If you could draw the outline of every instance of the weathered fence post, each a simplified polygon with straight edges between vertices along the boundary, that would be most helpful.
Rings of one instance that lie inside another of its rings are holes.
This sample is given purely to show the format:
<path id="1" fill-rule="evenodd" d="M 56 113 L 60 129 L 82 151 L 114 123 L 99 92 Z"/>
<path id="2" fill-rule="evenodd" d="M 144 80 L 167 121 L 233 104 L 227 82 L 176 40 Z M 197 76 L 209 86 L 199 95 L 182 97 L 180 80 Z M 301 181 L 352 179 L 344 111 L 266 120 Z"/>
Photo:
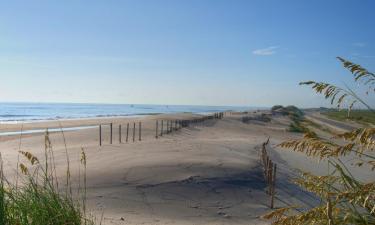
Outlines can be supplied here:
<path id="1" fill-rule="evenodd" d="M 122 141 L 121 138 L 122 140 L 122 135 L 121 124 L 119 126 L 119 142 L 121 145 Z"/>
<path id="2" fill-rule="evenodd" d="M 157 140 L 158 136 L 158 120 L 156 120 L 156 128 L 155 137 Z"/>
<path id="3" fill-rule="evenodd" d="M 161 122 L 161 131 L 160 136 L 163 136 L 163 119 Z"/>
<path id="4" fill-rule="evenodd" d="M 128 142 L 129 130 L 129 123 L 127 123 L 127 127 L 126 138 L 126 142 Z"/>
<path id="5" fill-rule="evenodd" d="M 167 124 L 166 127 L 167 129 L 166 128 L 167 132 L 165 133 L 169 133 L 169 120 L 167 120 Z"/>
<path id="6" fill-rule="evenodd" d="M 271 159 L 269 157 L 267 153 L 266 146 L 269 142 L 269 138 L 267 141 L 263 143 L 261 151 L 260 159 L 263 163 L 264 169 L 264 174 L 266 183 L 268 186 L 266 192 L 266 193 L 270 195 L 270 208 L 273 209 L 274 207 L 275 190 L 276 180 L 276 167 L 277 169 L 276 163 L 273 163 Z M 225 116 L 223 112 L 221 116 Z"/>
<path id="7" fill-rule="evenodd" d="M 276 164 L 274 164 L 273 170 L 272 185 L 271 200 L 271 209 L 273 209 L 274 205 L 275 188 L 276 178 Z"/>
<path id="8" fill-rule="evenodd" d="M 102 143 L 102 128 L 100 123 L 99 128 L 99 144 L 101 147 Z"/>
<path id="9" fill-rule="evenodd" d="M 272 194 L 272 180 L 273 174 L 272 176 L 273 170 L 273 162 L 270 160 L 268 172 L 268 179 L 267 177 L 268 181 L 269 189 L 268 191 L 271 196 Z"/>
<path id="10" fill-rule="evenodd" d="M 139 141 L 141 141 L 141 131 L 142 125 L 141 127 L 141 122 L 139 122 Z"/>
<path id="11" fill-rule="evenodd" d="M 112 137 L 113 139 L 113 125 L 114 124 L 110 123 L 110 144 L 112 144 L 112 139 L 113 141 Z"/>
<path id="12" fill-rule="evenodd" d="M 133 142 L 135 142 L 135 134 L 136 124 L 134 121 L 133 126 Z"/>
<path id="13" fill-rule="evenodd" d="M 268 173 L 268 167 L 269 169 L 268 163 L 269 165 L 269 159 L 268 155 L 266 155 L 266 159 L 265 172 L 265 178 L 268 183 L 267 177 Z"/>

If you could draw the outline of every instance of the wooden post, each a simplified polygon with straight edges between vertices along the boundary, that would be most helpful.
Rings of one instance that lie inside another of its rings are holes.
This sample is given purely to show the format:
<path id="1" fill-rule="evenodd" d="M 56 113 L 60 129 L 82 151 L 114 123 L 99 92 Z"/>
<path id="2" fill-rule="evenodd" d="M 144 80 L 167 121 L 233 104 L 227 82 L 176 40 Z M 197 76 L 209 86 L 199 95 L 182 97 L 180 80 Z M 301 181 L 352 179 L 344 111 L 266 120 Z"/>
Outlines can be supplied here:
<path id="1" fill-rule="evenodd" d="M 176 132 L 177 128 L 177 120 L 175 120 L 175 127 L 174 129 Z"/>
<path id="2" fill-rule="evenodd" d="M 268 161 L 266 160 L 268 160 L 267 156 L 268 158 L 267 153 L 268 152 L 264 151 L 264 170 L 267 171 L 267 168 L 268 164 L 267 166 Z M 266 178 L 266 173 L 265 176 Z"/>
<path id="3" fill-rule="evenodd" d="M 99 145 L 102 146 L 102 128 L 100 123 L 99 128 Z"/>
<path id="4" fill-rule="evenodd" d="M 163 119 L 161 122 L 161 131 L 160 136 L 163 136 Z"/>
<path id="5" fill-rule="evenodd" d="M 127 127 L 126 138 L 126 142 L 128 142 L 129 130 L 129 123 L 127 123 Z"/>
<path id="6" fill-rule="evenodd" d="M 266 153 L 263 149 L 262 153 L 263 157 L 263 166 L 265 170 L 266 168 L 266 163 L 267 165 L 266 159 L 267 161 L 266 157 Z"/>
<path id="7" fill-rule="evenodd" d="M 169 120 L 167 120 L 167 124 L 166 127 L 167 129 L 166 128 L 167 132 L 165 133 L 169 133 Z"/>
<path id="8" fill-rule="evenodd" d="M 273 171 L 273 163 L 274 162 L 270 161 L 269 166 L 268 181 L 269 185 L 269 189 L 268 191 L 271 196 L 272 194 L 272 183 L 273 173 L 272 175 Z"/>
<path id="9" fill-rule="evenodd" d="M 119 141 L 120 145 L 122 142 L 121 137 L 122 139 L 122 135 L 121 130 L 122 132 L 121 127 L 121 123 L 119 126 Z"/>
<path id="10" fill-rule="evenodd" d="M 268 169 L 269 165 L 268 167 L 269 162 L 269 158 L 266 154 L 266 158 L 265 173 L 265 178 L 266 182 L 268 182 L 267 177 L 268 173 Z"/>
<path id="11" fill-rule="evenodd" d="M 271 209 L 273 209 L 274 205 L 275 190 L 276 178 L 276 164 L 274 164 L 273 171 L 272 183 L 271 198 Z"/>
<path id="12" fill-rule="evenodd" d="M 133 126 L 133 142 L 135 142 L 135 134 L 136 124 L 134 121 Z"/>
<path id="13" fill-rule="evenodd" d="M 110 123 L 110 144 L 112 144 L 112 139 L 113 141 L 112 137 L 113 139 L 113 125 L 114 124 Z"/>
<path id="14" fill-rule="evenodd" d="M 267 162 L 267 158 L 265 154 L 264 155 L 264 178 L 266 178 Z"/>
<path id="15" fill-rule="evenodd" d="M 157 140 L 158 136 L 158 120 L 156 120 L 156 130 L 155 137 Z"/>
<path id="16" fill-rule="evenodd" d="M 141 141 L 141 122 L 139 122 L 139 141 Z"/>

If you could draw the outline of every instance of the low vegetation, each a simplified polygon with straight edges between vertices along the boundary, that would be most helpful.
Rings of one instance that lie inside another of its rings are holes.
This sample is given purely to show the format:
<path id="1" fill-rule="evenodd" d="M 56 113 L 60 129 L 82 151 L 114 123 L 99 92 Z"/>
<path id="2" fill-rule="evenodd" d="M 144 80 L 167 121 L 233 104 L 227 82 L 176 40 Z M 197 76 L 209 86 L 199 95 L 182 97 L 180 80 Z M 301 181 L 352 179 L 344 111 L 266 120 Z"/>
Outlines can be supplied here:
<path id="1" fill-rule="evenodd" d="M 312 128 L 319 129 L 317 130 L 323 131 L 329 134 L 334 135 L 336 134 L 335 131 L 334 131 L 323 125 L 316 123 L 313 121 L 308 119 L 304 119 L 304 121 L 303 122 L 305 127 L 309 129 Z"/>
<path id="2" fill-rule="evenodd" d="M 298 108 L 297 107 L 292 105 L 284 107 L 285 106 L 280 105 L 276 105 L 271 108 L 271 112 L 275 114 L 278 113 L 282 114 L 283 115 L 295 116 L 302 117 L 304 115 L 303 111 Z"/>
<path id="3" fill-rule="evenodd" d="M 251 121 L 269 122 L 271 121 L 271 117 L 269 115 L 262 113 L 263 114 L 252 116 L 248 116 L 242 117 L 242 122 L 245 123 L 249 123 Z"/>
<path id="4" fill-rule="evenodd" d="M 311 157 L 315 157 L 326 160 L 331 168 L 325 176 L 318 176 L 311 173 L 303 173 L 301 178 L 295 180 L 296 183 L 306 190 L 313 193 L 321 199 L 321 203 L 315 207 L 305 210 L 293 210 L 297 207 L 292 207 L 280 208 L 264 216 L 264 218 L 273 219 L 273 224 L 285 225 L 324 224 L 332 225 L 345 224 L 375 224 L 375 182 L 364 182 L 353 176 L 351 170 L 347 167 L 342 158 L 349 155 L 353 157 L 351 163 L 364 169 L 375 170 L 375 159 L 374 155 L 375 145 L 375 129 L 370 126 L 365 126 L 354 130 L 337 135 L 327 139 L 320 137 L 314 133 L 310 132 L 306 132 L 303 138 L 284 142 L 280 144 L 281 147 L 288 148 L 298 152 L 302 152 Z M 352 106 L 359 103 L 368 108 L 370 114 L 370 118 L 375 116 L 374 110 L 354 93 L 350 88 L 344 89 L 328 83 L 311 81 L 300 83 L 303 85 L 310 85 L 317 93 L 322 94 L 335 105 L 341 107 L 344 102 L 350 102 L 347 106 L 347 112 L 351 112 Z M 372 88 L 375 83 L 375 74 L 368 71 L 361 66 L 340 58 L 338 58 L 343 64 L 354 76 L 354 80 L 369 87 L 369 94 L 374 94 L 375 90 Z"/>
<path id="5" fill-rule="evenodd" d="M 271 108 L 272 115 L 273 114 L 280 114 L 286 116 L 288 116 L 292 121 L 290 125 L 289 126 L 289 131 L 294 132 L 300 132 L 300 133 L 309 131 L 307 127 L 303 125 L 304 119 L 304 112 L 295 106 L 291 105 L 292 106 L 287 106 L 285 107 L 281 105 L 276 105 Z"/>
<path id="6" fill-rule="evenodd" d="M 84 182 L 79 190 L 79 200 L 74 200 L 71 192 L 70 171 L 68 166 L 66 181 L 61 185 L 57 179 L 53 153 L 51 143 L 47 132 L 45 138 L 45 156 L 43 164 L 33 153 L 20 151 L 20 156 L 26 160 L 27 164 L 19 162 L 18 164 L 16 181 L 12 183 L 7 180 L 3 173 L 3 165 L 1 160 L 0 183 L 0 224 L 9 225 L 80 225 L 84 224 L 89 225 L 94 224 L 92 220 L 87 218 L 85 208 L 86 194 L 86 186 L 85 182 L 86 172 L 86 155 L 82 148 L 81 157 L 81 164 L 83 171 Z"/>
<path id="7" fill-rule="evenodd" d="M 363 124 L 364 123 L 375 124 L 375 114 L 369 110 L 351 110 L 349 113 L 349 110 L 327 110 L 321 113 L 332 119 L 338 120 L 341 121 L 353 121 L 358 122 Z"/>

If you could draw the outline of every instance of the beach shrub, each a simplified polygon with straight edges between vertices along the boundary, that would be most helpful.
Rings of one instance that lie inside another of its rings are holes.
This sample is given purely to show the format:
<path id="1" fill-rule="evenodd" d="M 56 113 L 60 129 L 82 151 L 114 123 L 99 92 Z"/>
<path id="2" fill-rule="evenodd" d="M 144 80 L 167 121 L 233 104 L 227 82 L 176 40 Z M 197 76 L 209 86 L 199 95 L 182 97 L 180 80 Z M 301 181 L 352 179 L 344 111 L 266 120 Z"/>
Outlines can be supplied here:
<path id="1" fill-rule="evenodd" d="M 249 123 L 251 121 L 257 121 L 266 122 L 270 122 L 271 120 L 270 116 L 267 115 L 263 113 L 261 115 L 249 116 L 242 117 L 241 119 L 243 123 Z"/>
<path id="2" fill-rule="evenodd" d="M 273 224 L 285 225 L 290 224 L 296 225 L 303 224 L 327 224 L 331 225 L 346 224 L 375 224 L 375 182 L 364 182 L 353 176 L 350 170 L 343 161 L 341 157 L 349 155 L 353 157 L 352 162 L 359 167 L 365 167 L 370 170 L 375 171 L 375 158 L 373 152 L 375 148 L 375 129 L 371 126 L 364 126 L 364 127 L 345 132 L 328 139 L 323 138 L 311 132 L 307 132 L 302 138 L 281 143 L 281 147 L 292 149 L 295 151 L 302 152 L 311 157 L 315 157 L 326 160 L 332 170 L 323 176 L 318 176 L 311 173 L 303 173 L 301 177 L 295 180 L 296 183 L 306 190 L 313 193 L 321 199 L 321 204 L 306 210 L 292 210 L 297 208 L 293 207 L 280 208 L 264 216 L 264 218 L 273 219 Z M 300 83 L 302 85 L 310 85 L 317 93 L 322 94 L 333 104 L 342 107 L 345 99 L 348 103 L 346 107 L 349 114 L 354 104 L 361 104 L 366 107 L 373 115 L 375 111 L 354 92 L 348 88 L 344 89 L 334 85 L 322 82 L 309 81 Z M 359 65 L 341 58 L 338 58 L 345 68 L 349 70 L 354 76 L 354 81 L 370 87 L 368 94 L 374 94 L 374 89 L 372 87 L 375 83 L 375 74 L 368 71 Z"/>
<path id="3" fill-rule="evenodd" d="M 287 116 L 291 119 L 291 122 L 289 126 L 288 131 L 293 132 L 297 132 L 301 133 L 304 132 L 308 132 L 308 128 L 303 125 L 302 122 L 304 122 L 304 112 L 295 106 L 291 105 L 285 107 L 281 105 L 276 105 L 271 108 L 271 112 L 274 114 L 279 113 L 282 115 Z"/>
<path id="4" fill-rule="evenodd" d="M 276 105 L 272 107 L 271 108 L 271 112 L 275 114 L 275 113 L 279 113 L 283 115 L 294 116 L 299 117 L 303 117 L 304 114 L 302 110 L 301 110 L 295 106 L 291 105 L 285 107 L 281 105 Z"/>
<path id="5" fill-rule="evenodd" d="M 17 170 L 17 179 L 16 183 L 9 182 L 3 174 L 2 161 L 0 174 L 1 178 L 0 189 L 0 224 L 5 225 L 80 225 L 94 224 L 92 220 L 86 217 L 85 202 L 86 204 L 86 155 L 82 148 L 81 157 L 81 163 L 84 168 L 84 182 L 82 186 L 79 190 L 79 197 L 82 201 L 73 199 L 71 192 L 70 174 L 69 167 L 67 170 L 66 184 L 69 184 L 63 188 L 59 187 L 59 182 L 56 175 L 56 169 L 50 140 L 47 132 L 45 138 L 45 162 L 41 163 L 38 158 L 31 153 L 20 151 L 20 155 L 26 159 L 27 163 L 18 163 L 19 167 Z"/>
<path id="6" fill-rule="evenodd" d="M 301 110 L 297 107 L 293 105 L 290 105 L 285 107 L 285 111 L 288 112 L 289 115 L 292 115 L 298 117 L 303 117 L 304 114 L 302 110 Z"/>
<path id="7" fill-rule="evenodd" d="M 300 123 L 302 122 L 297 121 L 293 121 L 289 126 L 288 131 L 293 132 L 301 133 L 306 132 L 307 132 L 307 129 L 309 128 L 307 128 Z"/>
<path id="8" fill-rule="evenodd" d="M 271 111 L 276 111 L 280 109 L 281 109 L 285 108 L 281 105 L 276 105 L 272 107 L 271 106 Z"/>

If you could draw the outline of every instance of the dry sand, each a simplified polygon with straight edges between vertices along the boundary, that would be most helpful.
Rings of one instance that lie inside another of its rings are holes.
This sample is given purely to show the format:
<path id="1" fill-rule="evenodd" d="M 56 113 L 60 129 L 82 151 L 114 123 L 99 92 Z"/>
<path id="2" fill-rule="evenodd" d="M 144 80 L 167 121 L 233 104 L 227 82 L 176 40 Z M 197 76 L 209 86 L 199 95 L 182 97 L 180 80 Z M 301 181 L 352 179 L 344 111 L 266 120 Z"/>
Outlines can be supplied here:
<path id="1" fill-rule="evenodd" d="M 64 136 L 70 159 L 72 181 L 77 184 L 79 169 L 79 156 L 82 146 L 87 154 L 87 186 L 88 208 L 99 220 L 103 212 L 104 224 L 216 224 L 270 224 L 264 220 L 259 217 L 269 211 L 269 197 L 265 192 L 266 188 L 259 159 L 259 150 L 262 143 L 271 136 L 270 156 L 278 165 L 276 207 L 291 205 L 298 205 L 303 208 L 312 206 L 317 203 L 317 199 L 291 183 L 290 178 L 296 176 L 296 168 L 323 174 L 327 171 L 324 162 L 319 164 L 316 160 L 309 159 L 305 155 L 279 149 L 275 146 L 282 141 L 299 136 L 286 131 L 290 120 L 284 117 L 274 117 L 270 123 L 254 121 L 247 124 L 241 122 L 242 115 L 228 115 L 223 119 L 210 120 L 155 139 L 155 121 L 162 119 L 184 119 L 200 116 L 189 114 L 177 114 L 173 115 L 156 115 L 137 118 L 110 118 L 58 121 L 24 124 L 22 130 L 51 127 L 70 127 L 114 122 L 114 137 L 113 144 L 109 145 L 109 133 L 108 126 L 103 126 L 103 146 L 98 146 L 98 128 L 75 131 L 52 133 L 50 137 L 52 141 L 59 177 L 64 177 L 66 166 Z M 40 134 L 22 136 L 0 137 L 0 147 L 8 177 L 15 174 L 18 149 L 29 151 L 43 159 L 44 136 Z M 118 143 L 118 123 L 123 125 L 123 142 L 126 135 L 126 123 L 142 121 L 142 141 L 132 142 L 132 129 L 130 129 L 129 143 Z M 21 130 L 21 125 L 1 125 L 0 131 Z"/>

